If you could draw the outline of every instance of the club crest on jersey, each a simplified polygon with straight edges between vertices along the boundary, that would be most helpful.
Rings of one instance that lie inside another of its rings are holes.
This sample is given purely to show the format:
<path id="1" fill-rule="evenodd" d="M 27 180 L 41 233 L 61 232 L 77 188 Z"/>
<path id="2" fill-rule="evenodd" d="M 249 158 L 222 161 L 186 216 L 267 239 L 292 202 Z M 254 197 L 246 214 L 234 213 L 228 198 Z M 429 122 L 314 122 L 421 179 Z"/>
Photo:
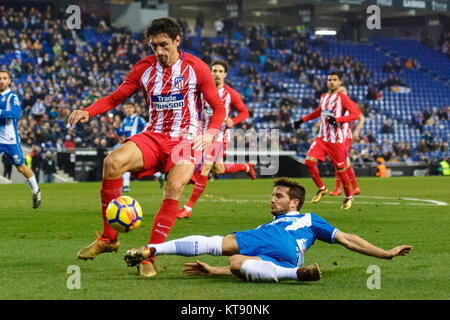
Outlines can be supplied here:
<path id="1" fill-rule="evenodd" d="M 184 87 L 184 83 L 185 79 L 183 76 L 179 76 L 179 77 L 174 78 L 174 86 L 178 89 L 182 89 Z"/>

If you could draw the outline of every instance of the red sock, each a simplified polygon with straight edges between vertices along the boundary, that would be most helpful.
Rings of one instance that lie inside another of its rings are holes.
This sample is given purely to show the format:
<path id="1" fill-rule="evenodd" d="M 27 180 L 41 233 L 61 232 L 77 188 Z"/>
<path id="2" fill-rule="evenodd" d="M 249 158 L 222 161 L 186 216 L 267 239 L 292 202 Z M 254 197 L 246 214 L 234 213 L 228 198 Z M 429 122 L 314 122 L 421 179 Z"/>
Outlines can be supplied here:
<path id="1" fill-rule="evenodd" d="M 224 174 L 227 174 L 241 171 L 246 172 L 247 172 L 247 165 L 245 164 L 225 164 L 224 162 L 225 172 Z"/>
<path id="2" fill-rule="evenodd" d="M 349 166 L 346 171 L 347 175 L 349 178 L 349 180 L 352 185 L 353 189 L 357 189 L 358 187 L 356 180 L 356 178 L 354 170 L 352 167 L 353 166 Z"/>
<path id="3" fill-rule="evenodd" d="M 350 188 L 350 182 L 348 177 L 346 171 L 338 172 L 339 176 L 343 186 L 345 192 L 346 198 L 348 198 L 352 196 L 352 194 Z"/>
<path id="4" fill-rule="evenodd" d="M 187 206 L 191 208 L 195 205 L 196 202 L 203 192 L 206 187 L 207 182 L 208 180 L 208 176 L 202 175 L 200 175 L 194 186 L 192 193 L 189 200 L 186 205 Z"/>
<path id="5" fill-rule="evenodd" d="M 339 177 L 339 175 L 336 167 L 335 166 L 335 171 L 336 185 L 336 189 L 340 189 L 341 181 Z"/>
<path id="6" fill-rule="evenodd" d="M 166 239 L 170 231 L 176 220 L 177 214 L 179 210 L 179 201 L 172 199 L 164 199 L 160 208 L 157 214 L 154 219 L 151 233 L 149 243 L 155 244 L 159 243 L 163 243 Z"/>
<path id="7" fill-rule="evenodd" d="M 111 240 L 117 240 L 117 233 L 108 223 L 106 219 L 106 210 L 109 203 L 114 199 L 122 195 L 122 177 L 115 179 L 102 179 L 101 198 L 102 209 L 103 225 L 103 230 L 102 237 Z"/>
<path id="8" fill-rule="evenodd" d="M 311 177 L 315 183 L 318 188 L 320 189 L 325 186 L 324 185 L 320 177 L 320 174 L 318 169 L 317 168 L 317 163 L 313 161 L 307 160 L 305 161 L 305 165 Z"/>

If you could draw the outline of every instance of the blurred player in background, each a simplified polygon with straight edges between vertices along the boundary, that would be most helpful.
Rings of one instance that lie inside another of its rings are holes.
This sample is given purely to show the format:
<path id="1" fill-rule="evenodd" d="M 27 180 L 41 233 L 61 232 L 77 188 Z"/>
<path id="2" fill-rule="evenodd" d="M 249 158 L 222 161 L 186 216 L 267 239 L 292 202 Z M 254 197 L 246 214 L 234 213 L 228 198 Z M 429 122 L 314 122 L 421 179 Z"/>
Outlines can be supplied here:
<path id="1" fill-rule="evenodd" d="M 10 87 L 12 81 L 10 73 L 5 70 L 0 70 L 0 153 L 6 153 L 9 162 L 16 167 L 19 172 L 25 177 L 32 192 L 33 208 L 37 208 L 41 203 L 41 192 L 37 182 L 36 177 L 31 169 L 26 166 L 21 146 L 18 130 L 18 121 L 21 116 L 21 105 L 17 94 L 12 91 Z"/>
<path id="2" fill-rule="evenodd" d="M 357 184 L 354 170 L 351 165 L 349 153 L 350 151 L 352 141 L 360 141 L 360 131 L 365 121 L 365 117 L 362 112 L 359 115 L 359 120 L 357 124 L 353 130 L 352 129 L 351 123 L 344 123 L 342 127 L 343 127 L 345 137 L 346 155 L 346 172 L 353 189 L 352 191 L 352 195 L 356 195 L 360 194 L 360 190 Z M 341 188 L 340 190 L 341 181 L 339 177 L 338 170 L 337 166 L 335 169 L 336 187 L 332 192 L 328 193 L 333 196 L 337 196 L 341 194 Z M 339 91 L 348 96 L 347 88 L 342 85 L 339 87 Z M 347 111 L 344 115 L 348 115 Z"/>
<path id="3" fill-rule="evenodd" d="M 123 135 L 127 139 L 134 135 L 139 133 L 144 130 L 146 123 L 144 119 L 136 114 L 136 109 L 135 105 L 131 102 L 127 102 L 123 105 L 127 116 L 122 122 L 121 129 L 120 127 L 119 135 Z M 122 175 L 123 183 L 123 192 L 130 192 L 130 182 L 131 172 L 126 172 Z"/>
<path id="4" fill-rule="evenodd" d="M 274 188 L 271 200 L 271 213 L 274 217 L 272 221 L 262 225 L 255 229 L 235 232 L 224 237 L 220 236 L 207 237 L 196 235 L 170 241 L 160 244 L 151 244 L 138 248 L 128 250 L 124 258 L 128 266 L 132 266 L 149 257 L 163 254 L 170 255 L 193 256 L 205 254 L 216 256 L 231 256 L 228 267 L 211 267 L 205 263 L 200 261 L 185 264 L 184 273 L 193 275 L 212 274 L 234 275 L 245 280 L 255 282 L 277 282 L 281 280 L 316 281 L 320 279 L 321 275 L 319 266 L 315 263 L 303 269 L 304 257 L 305 253 L 314 243 L 316 239 L 330 244 L 338 243 L 350 250 L 366 255 L 382 259 L 391 259 L 397 256 L 404 256 L 412 250 L 412 246 L 402 245 L 389 250 L 385 250 L 375 246 L 357 235 L 343 232 L 334 227 L 321 217 L 313 213 L 300 214 L 300 210 L 304 202 L 305 196 L 305 191 L 304 187 L 295 182 L 285 178 L 274 179 Z"/>
<path id="5" fill-rule="evenodd" d="M 227 62 L 220 60 L 215 60 L 211 65 L 211 70 L 215 85 L 226 109 L 227 117 L 220 130 L 213 142 L 204 152 L 204 161 L 202 165 L 201 170 L 197 172 L 199 176 L 194 186 L 189 200 L 179 213 L 177 218 L 187 218 L 191 215 L 192 208 L 205 189 L 208 179 L 209 172 L 212 170 L 216 175 L 241 171 L 248 173 L 251 179 L 255 179 L 254 164 L 250 163 L 242 164 L 223 163 L 223 158 L 227 145 L 230 141 L 230 137 L 228 129 L 248 118 L 249 114 L 247 109 L 240 96 L 234 89 L 225 84 L 225 80 L 229 66 Z M 212 114 L 212 110 L 206 101 L 203 100 L 202 122 L 203 130 L 207 129 Z M 231 118 L 232 109 L 238 110 L 238 116 Z"/>
<path id="6" fill-rule="evenodd" d="M 77 252 L 80 259 L 92 259 L 101 253 L 117 251 L 119 247 L 116 231 L 109 226 L 106 217 L 106 208 L 110 201 L 122 194 L 122 174 L 128 171 L 132 173 L 138 178 L 156 173 L 164 169 L 166 174 L 166 184 L 164 190 L 162 204 L 154 219 L 149 243 L 161 243 L 165 241 L 176 219 L 179 209 L 179 198 L 186 184 L 190 182 L 196 166 L 201 160 L 201 151 L 210 145 L 225 119 L 225 107 L 217 92 L 209 68 L 204 62 L 192 55 L 178 50 L 181 40 L 181 28 L 174 18 L 160 18 L 152 21 L 145 34 L 155 54 L 146 57 L 137 63 L 117 90 L 106 97 L 100 99 L 87 108 L 73 111 L 67 120 L 72 127 L 79 122 L 86 123 L 92 117 L 105 112 L 122 103 L 127 98 L 141 88 L 148 105 L 149 120 L 145 131 L 126 139 L 124 144 L 109 154 L 104 161 L 101 197 L 103 224 L 103 233 L 93 243 Z M 197 103 L 201 92 L 213 111 L 208 130 L 199 135 Z M 150 277 L 156 275 L 153 258 L 141 262 L 138 266 L 139 275 Z"/>
<path id="7" fill-rule="evenodd" d="M 343 185 L 346 197 L 341 207 L 344 210 L 350 209 L 353 201 L 349 179 L 346 172 L 346 154 L 345 137 L 343 125 L 357 119 L 360 113 L 358 106 L 339 90 L 342 83 L 339 73 L 331 72 L 327 78 L 327 84 L 328 92 L 323 94 L 320 98 L 319 107 L 311 113 L 294 123 L 296 129 L 303 123 L 320 117 L 320 125 L 319 132 L 315 140 L 310 147 L 306 158 L 305 165 L 311 177 L 319 189 L 311 201 L 316 204 L 328 191 L 321 179 L 317 166 L 318 160 L 325 161 L 327 154 L 338 170 L 338 174 Z M 344 114 L 348 111 L 347 115 Z"/>

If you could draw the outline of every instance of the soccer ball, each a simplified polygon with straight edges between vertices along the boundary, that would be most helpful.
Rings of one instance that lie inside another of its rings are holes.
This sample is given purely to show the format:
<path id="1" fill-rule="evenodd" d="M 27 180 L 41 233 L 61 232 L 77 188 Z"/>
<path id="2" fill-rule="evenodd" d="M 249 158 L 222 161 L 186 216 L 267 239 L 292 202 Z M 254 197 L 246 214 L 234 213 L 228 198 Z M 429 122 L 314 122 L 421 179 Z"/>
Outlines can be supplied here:
<path id="1" fill-rule="evenodd" d="M 138 202 L 134 199 L 128 196 L 121 196 L 112 200 L 109 204 L 106 210 L 106 218 L 109 224 L 112 228 L 118 232 L 127 232 L 131 231 L 140 225 L 143 217 L 142 209 Z"/>

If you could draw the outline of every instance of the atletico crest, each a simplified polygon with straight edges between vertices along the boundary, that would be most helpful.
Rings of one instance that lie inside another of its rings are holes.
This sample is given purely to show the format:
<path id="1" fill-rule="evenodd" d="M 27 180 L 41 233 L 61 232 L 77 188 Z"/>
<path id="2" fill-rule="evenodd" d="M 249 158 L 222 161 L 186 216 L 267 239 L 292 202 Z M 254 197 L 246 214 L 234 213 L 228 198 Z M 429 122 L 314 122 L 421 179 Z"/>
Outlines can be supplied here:
<path id="1" fill-rule="evenodd" d="M 185 78 L 183 76 L 179 76 L 179 77 L 174 78 L 174 86 L 178 89 L 182 89 L 184 86 L 184 82 Z"/>

